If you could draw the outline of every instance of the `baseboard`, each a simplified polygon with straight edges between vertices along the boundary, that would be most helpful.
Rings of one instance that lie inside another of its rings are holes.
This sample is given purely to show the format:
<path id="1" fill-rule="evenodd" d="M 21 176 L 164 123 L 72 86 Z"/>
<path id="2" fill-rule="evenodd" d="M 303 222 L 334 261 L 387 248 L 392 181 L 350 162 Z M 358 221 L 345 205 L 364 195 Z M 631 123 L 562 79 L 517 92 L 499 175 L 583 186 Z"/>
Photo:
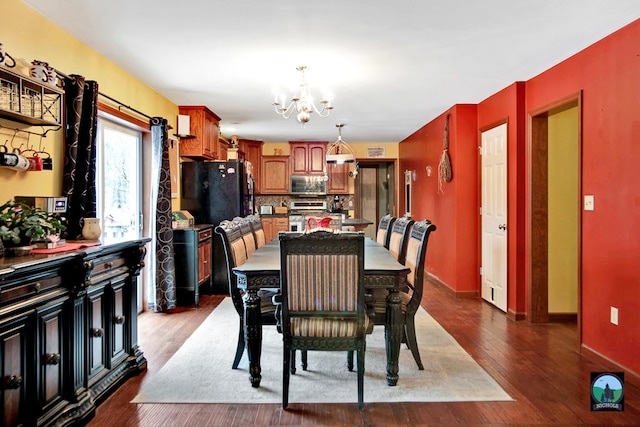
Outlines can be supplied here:
<path id="1" fill-rule="evenodd" d="M 509 309 L 507 313 L 507 317 L 512 320 L 517 321 L 522 321 L 526 320 L 526 313 L 522 312 L 514 312 L 513 310 Z"/>
<path id="2" fill-rule="evenodd" d="M 427 281 L 428 281 L 435 286 L 441 288 L 455 296 L 457 298 L 467 298 L 476 299 L 480 297 L 479 291 L 458 291 L 452 288 L 435 276 L 434 276 L 429 273 L 425 273 L 425 277 Z"/>
<path id="3" fill-rule="evenodd" d="M 629 369 L 604 356 L 581 343 L 580 354 L 585 357 L 606 366 L 612 372 L 625 372 L 625 382 L 629 382 L 635 386 L 640 387 L 640 374 Z"/>
<path id="4" fill-rule="evenodd" d="M 548 322 L 551 323 L 577 323 L 577 313 L 548 313 Z"/>

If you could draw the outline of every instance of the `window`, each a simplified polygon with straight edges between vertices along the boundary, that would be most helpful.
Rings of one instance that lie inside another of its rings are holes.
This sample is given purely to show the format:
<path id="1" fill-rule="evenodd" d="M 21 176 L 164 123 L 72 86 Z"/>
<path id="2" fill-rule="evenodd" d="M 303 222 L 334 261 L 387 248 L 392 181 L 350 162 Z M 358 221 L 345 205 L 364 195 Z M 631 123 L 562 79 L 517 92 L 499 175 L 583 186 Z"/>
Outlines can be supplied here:
<path id="1" fill-rule="evenodd" d="M 142 199 L 141 171 L 142 167 L 141 158 L 142 136 L 140 132 L 104 119 L 100 118 L 98 122 L 98 129 L 96 167 L 97 215 L 101 220 L 103 236 L 108 237 L 137 238 L 141 235 Z"/>

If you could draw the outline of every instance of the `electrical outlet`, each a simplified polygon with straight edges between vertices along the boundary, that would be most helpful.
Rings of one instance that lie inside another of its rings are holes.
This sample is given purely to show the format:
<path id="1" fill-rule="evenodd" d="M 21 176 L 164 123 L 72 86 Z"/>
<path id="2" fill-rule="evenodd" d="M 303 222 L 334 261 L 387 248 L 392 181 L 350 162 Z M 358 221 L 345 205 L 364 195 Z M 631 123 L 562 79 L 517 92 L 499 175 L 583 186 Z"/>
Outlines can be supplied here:
<path id="1" fill-rule="evenodd" d="M 593 211 L 594 209 L 594 195 L 585 195 L 584 198 L 584 210 L 587 211 Z"/>
<path id="2" fill-rule="evenodd" d="M 618 308 L 612 306 L 611 308 L 610 317 L 610 322 L 615 325 L 618 325 Z"/>

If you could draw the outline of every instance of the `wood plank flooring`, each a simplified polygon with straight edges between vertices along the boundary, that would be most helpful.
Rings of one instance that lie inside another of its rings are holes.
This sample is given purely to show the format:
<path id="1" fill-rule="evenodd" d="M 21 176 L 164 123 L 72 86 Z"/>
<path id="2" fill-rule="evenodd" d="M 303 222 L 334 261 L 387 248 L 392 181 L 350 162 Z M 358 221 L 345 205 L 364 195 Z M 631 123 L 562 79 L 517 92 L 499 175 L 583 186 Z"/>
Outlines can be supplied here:
<path id="1" fill-rule="evenodd" d="M 616 370 L 614 366 L 579 355 L 576 325 L 563 323 L 535 325 L 508 320 L 502 312 L 479 300 L 455 298 L 451 293 L 433 284 L 426 284 L 422 305 L 516 401 L 510 402 L 401 403 L 367 403 L 365 389 L 365 411 L 359 412 L 356 404 L 291 404 L 286 412 L 278 404 L 129 404 L 144 383 L 152 378 L 192 332 L 222 300 L 221 296 L 202 296 L 199 309 L 181 308 L 171 314 L 143 313 L 139 320 L 139 344 L 148 361 L 148 371 L 131 379 L 98 407 L 95 418 L 88 425 L 93 427 L 110 426 L 310 426 L 372 426 L 517 425 L 540 426 L 571 425 L 640 425 L 640 387 L 625 380 L 625 412 L 590 412 L 590 372 Z M 236 331 L 230 331 L 230 339 L 235 339 Z"/>

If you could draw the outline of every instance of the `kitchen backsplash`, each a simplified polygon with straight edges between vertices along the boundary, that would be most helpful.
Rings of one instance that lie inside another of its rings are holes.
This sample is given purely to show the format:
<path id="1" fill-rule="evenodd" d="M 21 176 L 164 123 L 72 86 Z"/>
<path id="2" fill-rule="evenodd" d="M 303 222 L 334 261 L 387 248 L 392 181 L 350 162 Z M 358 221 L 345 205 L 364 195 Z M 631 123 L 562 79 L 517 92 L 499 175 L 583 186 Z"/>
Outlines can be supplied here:
<path id="1" fill-rule="evenodd" d="M 277 206 L 284 206 L 288 207 L 290 202 L 293 198 L 289 196 L 258 195 L 256 197 L 256 209 L 260 212 L 260 206 L 264 205 Z M 344 209 L 353 209 L 354 202 L 353 201 L 353 195 L 340 195 L 340 201 L 342 202 Z M 334 195 L 327 195 L 326 198 L 327 206 L 332 206 L 334 199 Z M 302 200 L 303 198 L 296 197 L 295 200 Z M 318 200 L 321 198 L 313 198 L 313 200 Z"/>

